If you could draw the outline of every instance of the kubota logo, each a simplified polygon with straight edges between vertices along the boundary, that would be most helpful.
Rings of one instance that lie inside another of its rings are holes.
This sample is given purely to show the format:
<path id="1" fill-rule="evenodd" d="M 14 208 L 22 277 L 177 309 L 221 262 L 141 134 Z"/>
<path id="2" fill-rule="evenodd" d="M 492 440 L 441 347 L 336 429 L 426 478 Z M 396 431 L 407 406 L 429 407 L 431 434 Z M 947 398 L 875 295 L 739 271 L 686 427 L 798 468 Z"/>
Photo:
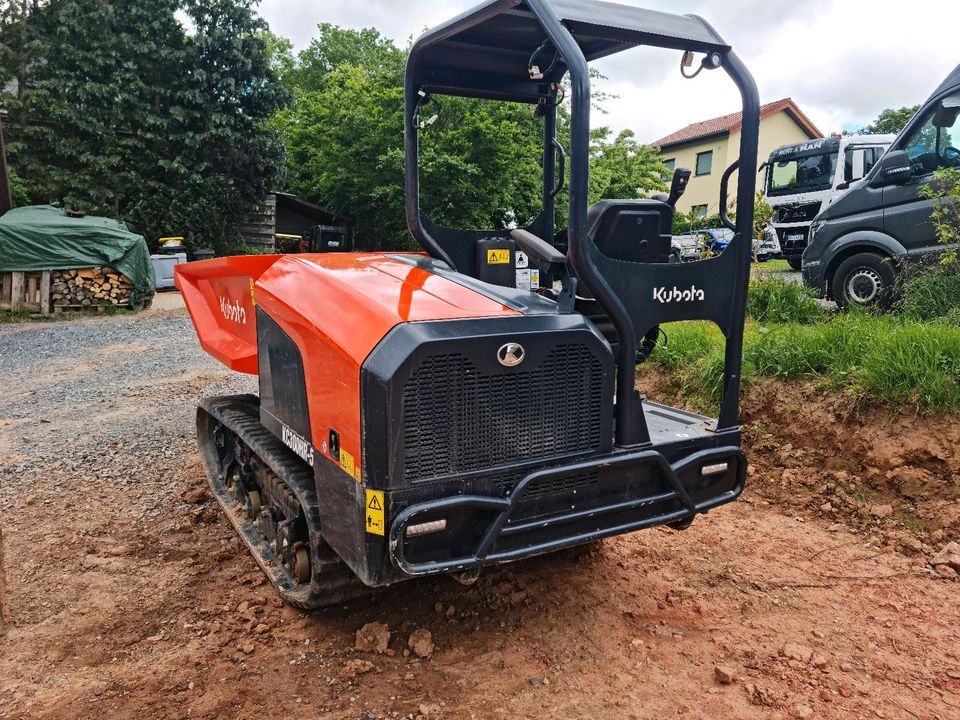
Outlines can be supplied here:
<path id="1" fill-rule="evenodd" d="M 687 302 L 698 302 L 706 300 L 704 291 L 699 289 L 693 284 L 689 290 L 681 290 L 675 286 L 671 290 L 664 287 L 653 289 L 653 300 L 662 303 Z"/>
<path id="2" fill-rule="evenodd" d="M 220 308 L 224 318 L 241 325 L 246 325 L 247 321 L 245 309 L 238 301 L 232 301 L 220 296 L 219 301 Z"/>

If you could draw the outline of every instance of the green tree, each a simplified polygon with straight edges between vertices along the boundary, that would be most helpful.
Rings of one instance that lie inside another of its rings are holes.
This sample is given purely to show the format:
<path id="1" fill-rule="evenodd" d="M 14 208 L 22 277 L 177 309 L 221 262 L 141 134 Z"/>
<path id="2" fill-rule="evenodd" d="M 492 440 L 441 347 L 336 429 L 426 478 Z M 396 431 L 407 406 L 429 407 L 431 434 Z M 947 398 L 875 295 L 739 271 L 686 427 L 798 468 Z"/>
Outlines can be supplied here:
<path id="1" fill-rule="evenodd" d="M 290 89 L 296 88 L 302 91 L 321 91 L 324 87 L 324 79 L 340 66 L 362 67 L 367 71 L 395 83 L 402 83 L 404 53 L 396 47 L 391 40 L 382 36 L 376 29 L 370 28 L 359 30 L 348 29 L 327 23 L 318 26 L 318 36 L 311 41 L 309 46 L 298 55 L 295 65 L 285 74 L 285 81 Z"/>
<path id="2" fill-rule="evenodd" d="M 28 189 L 26 185 L 20 178 L 12 168 L 8 168 L 12 201 L 14 207 L 24 206 L 30 204 L 30 199 Z"/>
<path id="3" fill-rule="evenodd" d="M 644 197 L 656 190 L 663 190 L 667 187 L 662 179 L 668 172 L 657 150 L 640 144 L 631 130 L 624 130 L 611 143 L 607 140 L 612 133 L 608 128 L 602 128 L 593 132 L 594 141 L 591 148 L 590 204 L 603 199 L 624 199 Z"/>
<path id="4" fill-rule="evenodd" d="M 0 36 L 6 47 L 27 47 L 32 58 L 25 69 L 1 62 L 3 84 L 15 76 L 15 91 L 5 99 L 10 111 L 8 133 L 11 162 L 18 170 L 32 202 L 60 201 L 127 220 L 152 240 L 162 235 L 191 233 L 198 244 L 212 244 L 222 251 L 237 241 L 236 224 L 273 188 L 282 164 L 282 144 L 266 124 L 287 96 L 273 70 L 263 35 L 267 26 L 254 15 L 250 0 L 73 0 L 31 5 L 28 13 L 0 18 Z M 177 13 L 186 12 L 195 31 L 186 35 Z"/>
<path id="5" fill-rule="evenodd" d="M 287 151 L 287 188 L 330 209 L 357 218 L 359 241 L 369 248 L 410 246 L 404 214 L 403 85 L 405 54 L 373 29 L 351 30 L 321 24 L 317 38 L 296 59 L 295 66 L 284 78 L 295 94 L 295 103 L 276 117 L 273 124 L 283 135 Z M 424 111 L 425 119 L 437 113 L 438 120 L 420 132 L 421 205 L 433 221 L 449 227 L 497 229 L 530 223 L 542 209 L 542 122 L 529 105 L 438 96 Z M 642 197 L 664 187 L 661 176 L 667 171 L 654 151 L 639 144 L 629 130 L 611 140 L 612 131 L 602 127 L 592 132 L 590 200 Z M 561 107 L 558 135 L 563 144 L 569 139 L 568 113 Z M 566 191 L 558 195 L 557 227 L 566 225 Z"/>
<path id="6" fill-rule="evenodd" d="M 39 202 L 58 200 L 117 215 L 129 188 L 137 183 L 132 159 L 142 157 L 152 143 L 157 118 L 152 109 L 163 104 L 155 79 L 166 76 L 167 48 L 182 35 L 173 0 L 118 1 L 106 4 L 95 0 L 76 0 L 36 7 L 21 19 L 19 34 L 33 55 L 26 70 L 15 68 L 16 90 L 8 102 L 10 111 L 9 135 L 11 160 L 26 180 L 31 198 Z"/>
<path id="7" fill-rule="evenodd" d="M 907 124 L 918 111 L 920 106 L 919 105 L 911 107 L 904 107 L 897 109 L 888 108 L 883 110 L 875 121 L 862 130 L 860 134 L 898 134 Z"/>
<path id="8" fill-rule="evenodd" d="M 359 241 L 370 247 L 409 247 L 404 211 L 403 82 L 405 54 L 372 30 L 353 31 L 321 25 L 319 37 L 297 59 L 298 66 L 289 77 L 296 78 L 295 103 L 273 121 L 286 140 L 289 189 L 332 209 L 357 218 Z M 435 222 L 451 226 L 493 228 L 526 223 L 534 218 L 540 206 L 541 120 L 536 119 L 530 106 L 440 96 L 425 114 L 440 114 L 436 123 L 421 132 L 421 181 L 423 206 Z"/>
<path id="9" fill-rule="evenodd" d="M 143 195 L 138 215 L 150 219 L 155 234 L 190 232 L 196 244 L 211 244 L 220 252 L 238 247 L 237 224 L 276 187 L 282 169 L 284 152 L 280 136 L 269 127 L 269 119 L 290 100 L 273 67 L 264 34 L 269 28 L 253 11 L 253 0 L 187 0 L 182 4 L 196 30 L 186 37 L 182 56 L 183 80 L 175 86 L 177 93 L 175 109 L 171 117 L 174 127 L 167 158 L 162 164 L 167 190 L 156 195 Z"/>

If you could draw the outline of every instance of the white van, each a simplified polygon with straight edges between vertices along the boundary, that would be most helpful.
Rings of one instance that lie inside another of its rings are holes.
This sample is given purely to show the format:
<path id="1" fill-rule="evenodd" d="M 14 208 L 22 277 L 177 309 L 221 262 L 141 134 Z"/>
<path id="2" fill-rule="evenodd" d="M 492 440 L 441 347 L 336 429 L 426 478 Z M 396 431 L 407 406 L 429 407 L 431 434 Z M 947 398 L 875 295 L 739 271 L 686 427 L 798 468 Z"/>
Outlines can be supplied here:
<path id="1" fill-rule="evenodd" d="M 776 149 L 762 168 L 767 171 L 764 184 L 766 201 L 774 208 L 773 225 L 776 230 L 783 255 L 794 269 L 800 270 L 802 254 L 808 244 L 809 226 L 818 213 L 846 192 L 852 182 L 865 177 L 894 141 L 895 135 L 860 135 L 819 139 Z"/>

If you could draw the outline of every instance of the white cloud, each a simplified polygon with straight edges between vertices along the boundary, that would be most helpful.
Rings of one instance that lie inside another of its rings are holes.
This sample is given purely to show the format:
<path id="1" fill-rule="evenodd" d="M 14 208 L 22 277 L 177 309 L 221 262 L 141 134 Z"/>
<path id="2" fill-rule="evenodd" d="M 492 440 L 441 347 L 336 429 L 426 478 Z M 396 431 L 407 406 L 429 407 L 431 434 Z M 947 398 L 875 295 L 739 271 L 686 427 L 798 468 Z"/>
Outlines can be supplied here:
<path id="1" fill-rule="evenodd" d="M 960 2 L 939 0 L 875 0 L 870 3 L 836 0 L 618 0 L 625 3 L 681 14 L 692 13 L 704 16 L 735 49 L 756 78 L 764 102 L 791 96 L 822 131 L 829 133 L 847 123 L 868 124 L 883 108 L 919 104 L 960 61 L 956 41 L 960 18 Z M 692 82 L 679 77 L 679 52 L 640 48 L 602 61 L 597 67 L 610 78 L 601 88 L 621 96 L 608 104 L 609 115 L 595 117 L 595 123 L 633 129 L 641 140 L 649 142 L 692 122 L 739 110 L 739 95 L 722 72 L 705 72 Z M 321 3 L 305 3 L 300 0 L 263 0 L 260 10 L 275 32 L 290 38 L 299 49 L 307 45 L 320 21 L 356 28 L 373 26 L 402 45 L 424 28 L 438 24 L 471 7 L 474 0 L 366 0 L 325 0 Z"/>
<path id="2" fill-rule="evenodd" d="M 453 17 L 474 4 L 467 0 L 432 0 L 425 2 L 414 0 L 327 0 L 318 3 L 299 0 L 261 0 L 258 13 L 269 22 L 274 32 L 291 40 L 296 48 L 300 49 L 307 46 L 314 35 L 318 24 L 326 22 L 352 28 L 376 27 L 383 35 L 394 39 L 402 48 L 411 36 L 416 37 L 426 28 L 439 24 Z"/>

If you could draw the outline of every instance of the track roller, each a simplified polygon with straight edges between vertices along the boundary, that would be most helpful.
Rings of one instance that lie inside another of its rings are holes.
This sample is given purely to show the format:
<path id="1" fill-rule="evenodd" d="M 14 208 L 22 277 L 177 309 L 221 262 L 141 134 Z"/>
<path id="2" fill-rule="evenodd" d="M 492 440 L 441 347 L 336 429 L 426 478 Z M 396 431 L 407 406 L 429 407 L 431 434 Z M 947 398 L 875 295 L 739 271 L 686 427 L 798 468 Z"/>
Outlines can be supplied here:
<path id="1" fill-rule="evenodd" d="M 297 608 L 308 610 L 339 604 L 365 594 L 368 590 L 322 538 L 312 470 L 260 424 L 258 397 L 246 395 L 206 399 L 199 405 L 197 419 L 198 436 L 202 459 L 211 489 L 228 518 L 261 568 L 284 600 Z"/>

